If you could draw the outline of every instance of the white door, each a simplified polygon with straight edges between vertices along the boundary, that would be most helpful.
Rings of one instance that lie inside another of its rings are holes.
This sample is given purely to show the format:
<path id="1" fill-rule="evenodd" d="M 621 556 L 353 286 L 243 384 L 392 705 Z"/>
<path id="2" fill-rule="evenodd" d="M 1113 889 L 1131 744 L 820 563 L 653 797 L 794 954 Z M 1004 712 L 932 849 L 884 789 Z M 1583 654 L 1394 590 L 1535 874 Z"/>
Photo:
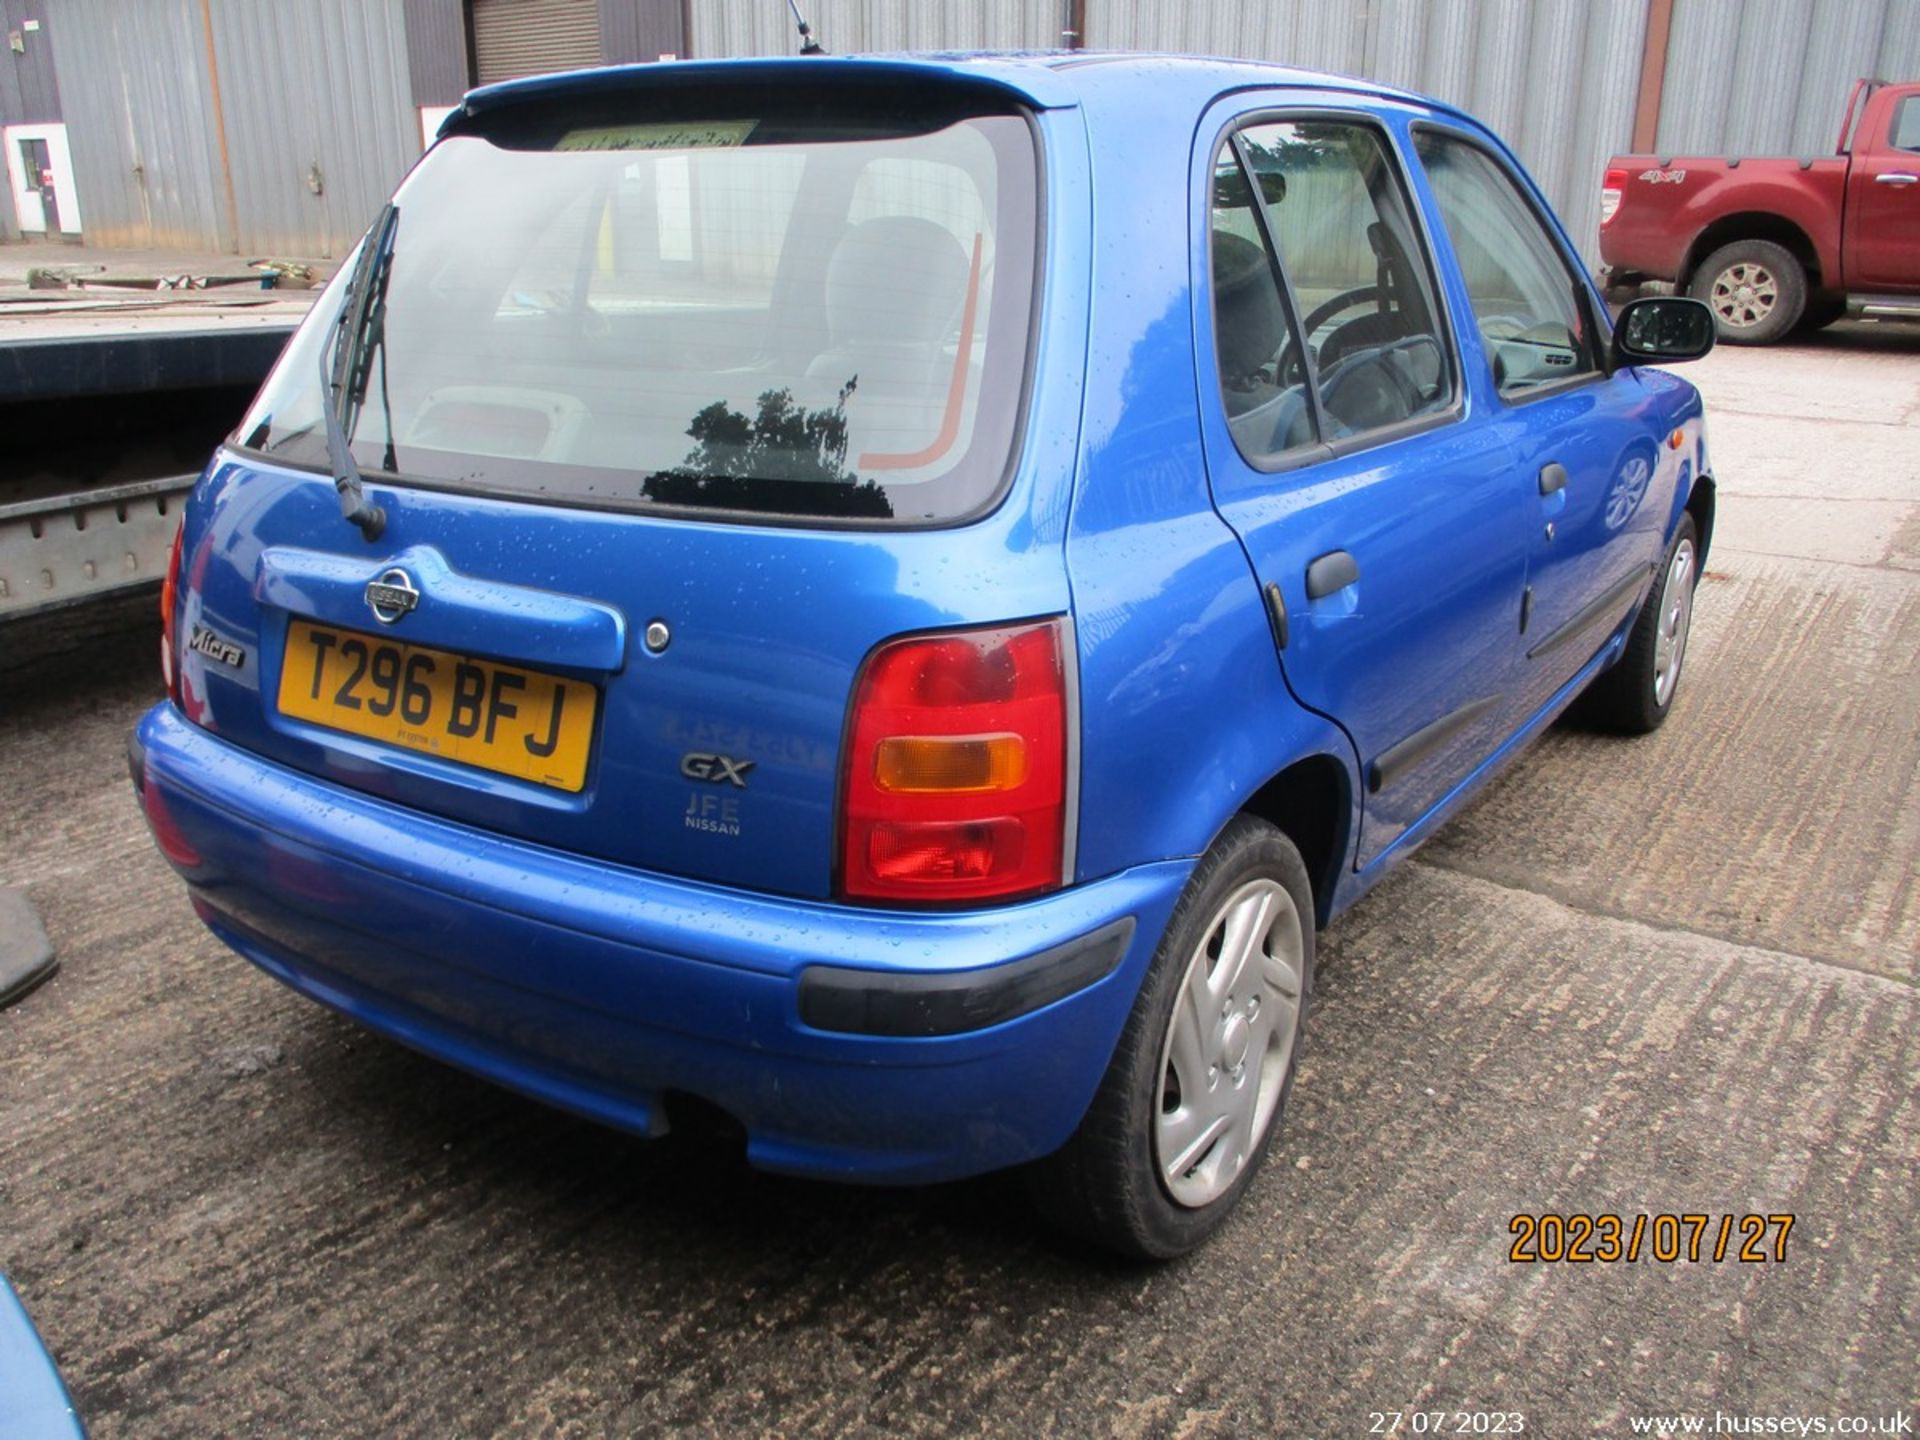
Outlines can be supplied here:
<path id="1" fill-rule="evenodd" d="M 81 234 L 82 225 L 64 124 L 9 125 L 0 131 L 0 148 L 4 148 L 8 180 L 17 225 L 23 234 Z M 51 215 L 47 203 L 49 195 L 53 202 Z"/>

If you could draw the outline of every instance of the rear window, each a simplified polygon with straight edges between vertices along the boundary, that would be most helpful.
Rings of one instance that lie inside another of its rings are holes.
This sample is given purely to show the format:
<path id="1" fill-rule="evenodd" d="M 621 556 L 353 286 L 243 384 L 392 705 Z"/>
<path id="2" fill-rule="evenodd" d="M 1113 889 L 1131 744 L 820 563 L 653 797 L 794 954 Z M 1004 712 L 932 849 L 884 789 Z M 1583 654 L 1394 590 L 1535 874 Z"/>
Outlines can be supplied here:
<path id="1" fill-rule="evenodd" d="M 743 516 L 938 523 L 977 513 L 998 497 L 1022 408 L 1036 254 L 1036 165 L 1025 117 L 929 100 L 779 101 L 765 86 L 750 92 L 671 92 L 622 102 L 514 107 L 439 142 L 401 188 L 383 318 L 350 439 L 367 477 L 588 506 Z M 341 303 L 342 283 L 323 296 L 241 426 L 238 442 L 281 461 L 325 467 L 319 360 Z"/>

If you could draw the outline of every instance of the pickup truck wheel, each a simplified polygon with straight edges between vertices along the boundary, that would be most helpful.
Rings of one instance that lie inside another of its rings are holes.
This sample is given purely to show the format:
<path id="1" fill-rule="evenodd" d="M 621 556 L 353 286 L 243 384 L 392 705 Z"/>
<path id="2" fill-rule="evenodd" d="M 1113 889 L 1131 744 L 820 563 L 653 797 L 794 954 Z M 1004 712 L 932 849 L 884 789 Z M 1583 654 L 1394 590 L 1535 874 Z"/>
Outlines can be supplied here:
<path id="1" fill-rule="evenodd" d="M 1799 322 L 1807 301 L 1807 276 L 1799 261 L 1783 246 L 1764 240 L 1742 240 L 1722 247 L 1707 256 L 1695 273 L 1688 291 L 1715 311 L 1719 339 L 1734 344 L 1770 344 L 1784 337 Z"/>
<path id="2" fill-rule="evenodd" d="M 1616 665 L 1596 678 L 1579 703 L 1579 718 L 1598 727 L 1624 734 L 1647 734 L 1661 726 L 1670 711 L 1685 660 L 1699 566 L 1697 533 L 1692 514 L 1684 514 L 1666 555 L 1662 572 L 1629 633 L 1624 653 Z"/>
<path id="3" fill-rule="evenodd" d="M 1065 1233 L 1136 1258 L 1170 1259 L 1196 1247 L 1222 1223 L 1258 1171 L 1289 1093 L 1313 973 L 1315 930 L 1311 888 L 1301 856 L 1286 836 L 1271 824 L 1244 816 L 1232 821 L 1200 861 L 1174 911 L 1096 1097 L 1069 1144 L 1029 1172 L 1036 1208 Z"/>

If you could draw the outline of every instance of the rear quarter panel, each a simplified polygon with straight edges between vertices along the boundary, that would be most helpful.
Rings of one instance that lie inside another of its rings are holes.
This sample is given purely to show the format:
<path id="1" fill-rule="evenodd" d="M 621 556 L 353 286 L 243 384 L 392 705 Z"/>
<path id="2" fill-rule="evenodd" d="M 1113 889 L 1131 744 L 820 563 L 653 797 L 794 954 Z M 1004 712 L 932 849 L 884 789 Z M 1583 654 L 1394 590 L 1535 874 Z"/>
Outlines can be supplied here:
<path id="1" fill-rule="evenodd" d="M 1349 799 L 1357 794 L 1352 750 L 1334 725 L 1299 708 L 1286 691 L 1257 584 L 1235 536 L 1212 508 L 1200 440 L 1189 247 L 1190 153 L 1203 102 L 1174 116 L 1123 86 L 1102 86 L 1090 71 L 1084 100 L 1093 170 L 1093 236 L 1085 411 L 1068 553 L 1080 657 L 1083 722 L 1079 874 L 1088 878 L 1151 860 L 1198 855 L 1266 780 L 1295 760 L 1324 753 L 1339 761 Z"/>

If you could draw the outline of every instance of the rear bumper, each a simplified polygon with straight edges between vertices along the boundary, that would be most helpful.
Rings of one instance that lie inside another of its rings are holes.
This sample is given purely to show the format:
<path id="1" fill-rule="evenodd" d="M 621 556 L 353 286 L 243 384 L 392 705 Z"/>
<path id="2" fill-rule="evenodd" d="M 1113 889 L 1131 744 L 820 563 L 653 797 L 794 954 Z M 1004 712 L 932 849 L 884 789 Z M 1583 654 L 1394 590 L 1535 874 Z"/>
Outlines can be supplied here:
<path id="1" fill-rule="evenodd" d="M 164 702 L 139 723 L 129 760 L 168 855 L 191 885 L 196 909 L 221 940 L 286 984 L 408 1045 L 533 1097 L 644 1135 L 664 1132 L 663 1096 L 682 1091 L 719 1106 L 746 1127 L 750 1161 L 765 1168 L 822 1177 L 906 1183 L 951 1179 L 1023 1162 L 1064 1144 L 1092 1098 L 1191 862 L 1149 865 L 1018 906 L 954 913 L 879 912 L 757 895 L 663 878 L 527 845 L 387 804 L 264 761 L 199 729 Z"/>

